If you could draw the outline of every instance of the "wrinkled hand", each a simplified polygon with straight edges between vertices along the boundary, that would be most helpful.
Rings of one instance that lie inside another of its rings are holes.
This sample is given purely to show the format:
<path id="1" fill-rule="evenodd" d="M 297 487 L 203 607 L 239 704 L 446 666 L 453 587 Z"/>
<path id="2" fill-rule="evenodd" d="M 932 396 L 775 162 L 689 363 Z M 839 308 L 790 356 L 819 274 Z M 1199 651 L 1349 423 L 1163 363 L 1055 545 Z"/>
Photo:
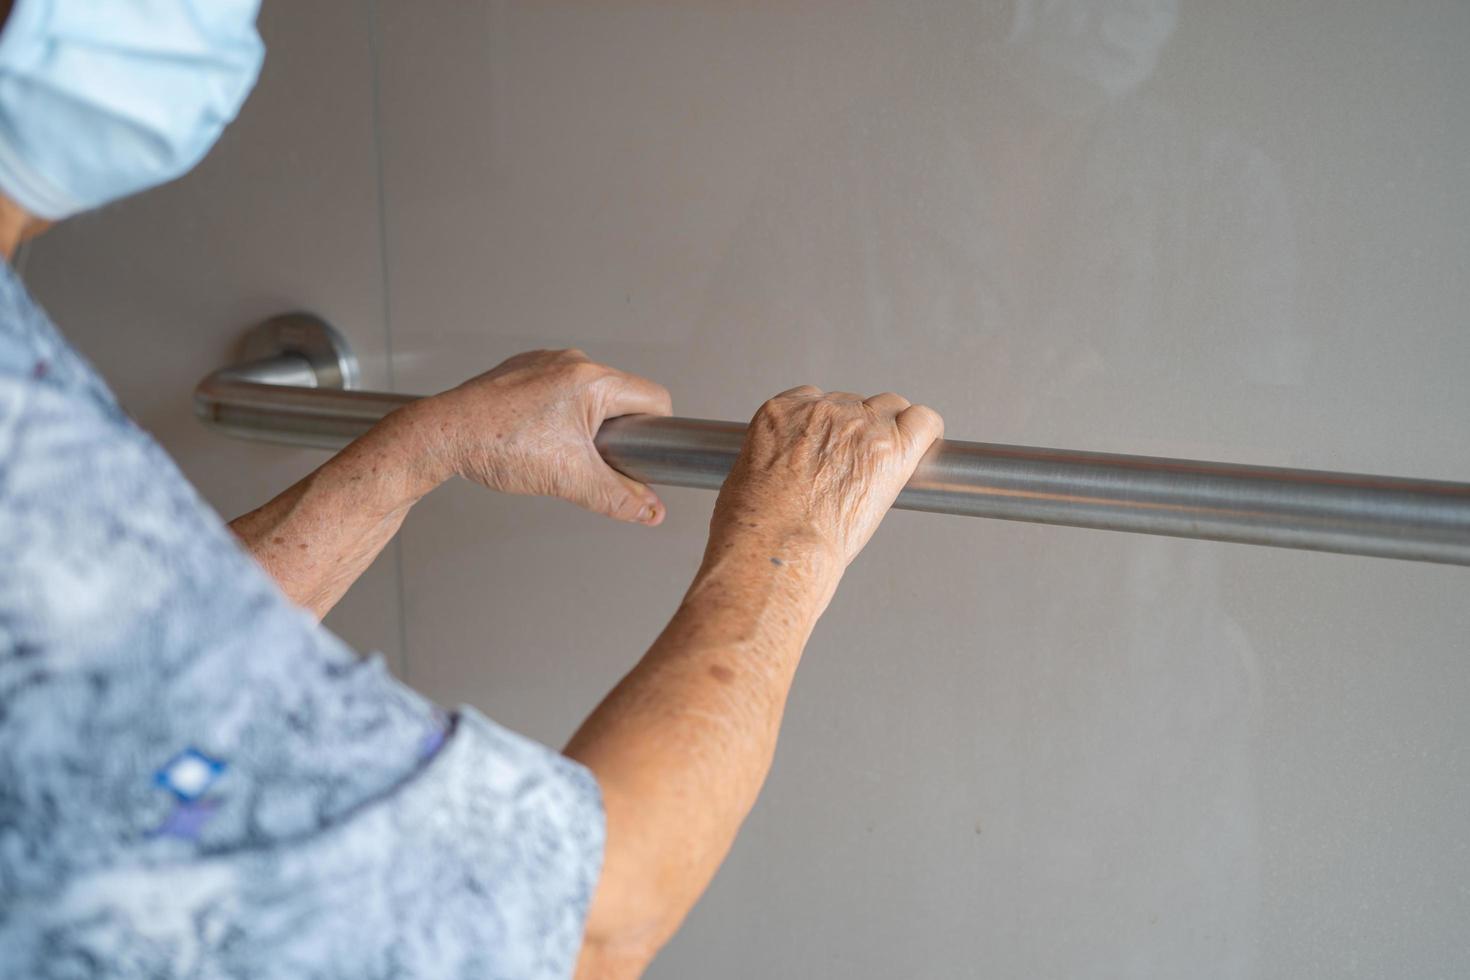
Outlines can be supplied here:
<path id="1" fill-rule="evenodd" d="M 524 352 L 455 388 L 411 405 L 414 424 L 430 461 L 443 475 L 457 474 L 501 492 L 558 497 L 619 520 L 655 525 L 662 521 L 666 509 L 650 488 L 608 467 L 594 446 L 594 437 L 605 419 L 626 414 L 670 415 L 670 393 L 658 383 L 591 362 L 582 351 L 573 350 Z"/>
<path id="2" fill-rule="evenodd" d="M 802 386 L 775 396 L 761 407 L 750 425 L 740 457 L 721 491 L 712 522 L 712 536 L 751 534 L 816 541 L 845 565 L 861 551 L 933 442 L 943 434 L 943 420 L 936 411 L 889 392 L 868 398 L 845 392 L 824 393 L 813 386 Z"/>

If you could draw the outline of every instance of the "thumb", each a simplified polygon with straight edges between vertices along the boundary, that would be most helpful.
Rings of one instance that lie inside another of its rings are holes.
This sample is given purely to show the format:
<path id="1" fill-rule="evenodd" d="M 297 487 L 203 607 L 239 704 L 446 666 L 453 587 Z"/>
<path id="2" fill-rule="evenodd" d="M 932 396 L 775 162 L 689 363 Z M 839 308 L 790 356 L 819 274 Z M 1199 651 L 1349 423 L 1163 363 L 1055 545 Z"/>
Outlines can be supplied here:
<path id="1" fill-rule="evenodd" d="M 567 498 L 585 509 L 627 522 L 655 526 L 662 522 L 666 512 L 665 507 L 655 493 L 645 485 L 622 474 L 608 466 L 595 449 L 589 446 L 589 459 L 574 478 L 577 484 Z"/>

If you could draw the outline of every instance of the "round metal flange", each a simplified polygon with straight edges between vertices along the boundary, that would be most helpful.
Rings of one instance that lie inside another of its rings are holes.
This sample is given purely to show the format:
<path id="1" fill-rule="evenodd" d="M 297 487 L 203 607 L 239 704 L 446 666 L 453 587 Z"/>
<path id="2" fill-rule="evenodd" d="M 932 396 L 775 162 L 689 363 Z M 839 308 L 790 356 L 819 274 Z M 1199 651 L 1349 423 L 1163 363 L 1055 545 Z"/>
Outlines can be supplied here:
<path id="1" fill-rule="evenodd" d="M 299 357 L 309 364 L 319 388 L 354 389 L 359 386 L 358 362 L 346 339 L 327 322 L 310 313 L 296 312 L 273 317 L 248 332 L 241 342 L 240 355 L 244 362 L 258 361 L 288 355 Z"/>

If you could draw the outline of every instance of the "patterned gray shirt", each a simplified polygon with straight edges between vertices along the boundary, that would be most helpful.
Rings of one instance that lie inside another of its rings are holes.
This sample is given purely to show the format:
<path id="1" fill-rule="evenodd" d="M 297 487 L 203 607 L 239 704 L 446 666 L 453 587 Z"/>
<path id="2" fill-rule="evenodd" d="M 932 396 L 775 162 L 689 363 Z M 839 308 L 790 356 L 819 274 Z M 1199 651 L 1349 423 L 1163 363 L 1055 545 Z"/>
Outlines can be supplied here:
<path id="1" fill-rule="evenodd" d="M 597 784 L 584 768 L 465 709 L 450 717 L 388 676 L 380 658 L 361 659 L 282 595 L 154 442 L 125 416 L 99 377 L 61 338 L 9 269 L 0 262 L 0 977 L 317 977 L 550 978 L 571 973 L 601 861 L 604 827 Z"/>

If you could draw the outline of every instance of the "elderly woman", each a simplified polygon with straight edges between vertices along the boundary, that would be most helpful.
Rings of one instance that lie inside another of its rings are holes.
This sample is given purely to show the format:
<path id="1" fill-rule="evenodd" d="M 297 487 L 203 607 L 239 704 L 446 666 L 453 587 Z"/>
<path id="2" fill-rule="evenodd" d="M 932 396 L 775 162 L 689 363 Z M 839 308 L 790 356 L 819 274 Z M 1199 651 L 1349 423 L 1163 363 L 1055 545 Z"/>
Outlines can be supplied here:
<path id="1" fill-rule="evenodd" d="M 7 265 L 0 277 L 0 976 L 24 976 L 603 977 L 636 977 L 676 929 L 723 859 L 767 772 L 790 683 L 807 638 L 838 583 L 943 425 L 935 413 L 891 393 L 868 398 L 798 387 L 763 404 L 714 510 L 705 560 L 670 625 L 559 754 L 502 729 L 469 708 L 449 716 L 347 648 L 317 624 L 391 537 L 415 502 L 456 474 L 503 492 L 553 495 L 622 520 L 659 524 L 664 507 L 648 488 L 608 468 L 591 441 L 605 417 L 671 411 L 660 385 L 594 363 L 577 351 L 525 353 L 452 390 L 401 409 L 273 502 L 225 527 L 35 305 Z M 251 88 L 262 56 L 251 0 L 155 0 L 143 3 L 19 0 L 0 34 L 0 246 L 6 256 L 50 222 L 181 175 L 205 154 Z"/>

